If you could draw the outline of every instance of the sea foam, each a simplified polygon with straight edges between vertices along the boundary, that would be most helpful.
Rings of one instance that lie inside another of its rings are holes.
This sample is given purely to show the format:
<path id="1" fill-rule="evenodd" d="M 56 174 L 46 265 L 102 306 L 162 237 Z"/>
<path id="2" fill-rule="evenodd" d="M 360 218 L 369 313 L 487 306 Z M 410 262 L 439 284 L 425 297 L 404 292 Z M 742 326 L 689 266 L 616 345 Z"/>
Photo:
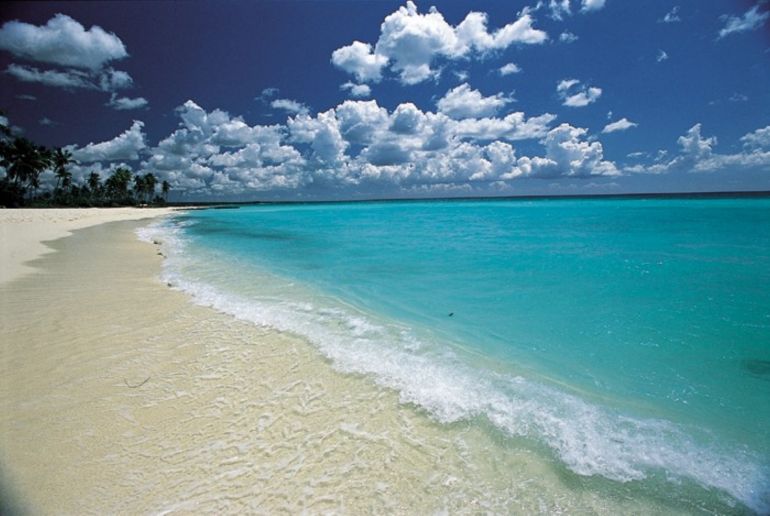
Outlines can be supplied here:
<path id="1" fill-rule="evenodd" d="M 189 222 L 171 218 L 137 230 L 140 240 L 160 242 L 166 256 L 161 277 L 172 286 L 189 294 L 194 302 L 249 322 L 300 335 L 309 341 L 341 372 L 365 375 L 381 386 L 397 391 L 401 402 L 418 406 L 439 422 L 449 423 L 483 417 L 506 435 L 526 438 L 545 445 L 574 473 L 586 476 L 598 475 L 619 482 L 639 481 L 656 474 L 675 481 L 688 479 L 707 489 L 719 489 L 758 513 L 770 513 L 770 473 L 768 466 L 746 448 L 726 445 L 704 431 L 684 427 L 665 420 L 634 417 L 588 401 L 547 384 L 517 375 L 502 374 L 476 367 L 464 361 L 447 346 L 438 346 L 420 339 L 408 327 L 395 323 L 383 322 L 343 304 L 318 303 L 319 298 L 298 299 L 273 296 L 245 296 L 230 292 L 186 273 L 190 265 L 200 265 L 187 249 L 184 231 Z"/>

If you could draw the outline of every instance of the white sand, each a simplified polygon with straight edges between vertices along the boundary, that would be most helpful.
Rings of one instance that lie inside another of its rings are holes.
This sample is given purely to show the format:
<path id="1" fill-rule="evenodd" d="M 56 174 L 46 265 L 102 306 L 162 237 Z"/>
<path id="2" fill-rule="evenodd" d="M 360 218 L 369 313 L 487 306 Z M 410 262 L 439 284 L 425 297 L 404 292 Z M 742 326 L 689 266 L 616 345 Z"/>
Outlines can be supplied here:
<path id="1" fill-rule="evenodd" d="M 120 220 L 134 220 L 155 217 L 171 213 L 173 208 L 64 208 L 42 209 L 0 209 L 0 284 L 35 270 L 24 264 L 52 250 L 42 242 L 54 240 L 69 235 L 74 230 L 98 224 Z"/>

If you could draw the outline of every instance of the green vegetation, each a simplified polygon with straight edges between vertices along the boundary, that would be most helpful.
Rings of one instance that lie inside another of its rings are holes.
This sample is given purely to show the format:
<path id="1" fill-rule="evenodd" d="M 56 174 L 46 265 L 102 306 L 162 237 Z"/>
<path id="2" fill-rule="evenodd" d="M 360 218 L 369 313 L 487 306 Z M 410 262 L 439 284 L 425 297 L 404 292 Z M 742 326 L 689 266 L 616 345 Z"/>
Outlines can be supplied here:
<path id="1" fill-rule="evenodd" d="M 15 136 L 7 126 L 0 124 L 0 165 L 6 172 L 0 179 L 0 207 L 62 207 L 128 206 L 147 205 L 165 205 L 171 185 L 165 180 L 159 184 L 157 178 L 151 173 L 134 175 L 129 168 L 121 166 L 114 169 L 109 177 L 103 182 L 98 172 L 91 172 L 82 184 L 76 184 L 69 168 L 74 162 L 71 152 L 61 148 L 51 149 L 36 144 L 23 137 Z M 53 189 L 40 193 L 40 176 L 47 171 L 53 172 L 56 182 Z M 163 194 L 156 193 L 159 185 Z"/>

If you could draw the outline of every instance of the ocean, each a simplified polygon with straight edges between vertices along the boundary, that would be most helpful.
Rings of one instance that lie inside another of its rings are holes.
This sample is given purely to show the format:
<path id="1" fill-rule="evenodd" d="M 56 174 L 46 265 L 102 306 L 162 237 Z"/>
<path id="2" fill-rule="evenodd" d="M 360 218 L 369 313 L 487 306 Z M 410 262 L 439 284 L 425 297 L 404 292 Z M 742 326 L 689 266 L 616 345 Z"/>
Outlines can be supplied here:
<path id="1" fill-rule="evenodd" d="M 340 372 L 397 392 L 401 403 L 411 405 L 439 424 L 469 423 L 490 428 L 500 446 L 526 446 L 567 476 L 599 478 L 596 489 L 638 492 L 685 501 L 700 510 L 770 513 L 770 198 L 730 198 L 610 198 L 455 200 L 251 205 L 238 208 L 189 211 L 143 230 L 143 238 L 162 240 L 165 254 L 164 281 L 191 294 L 194 301 L 242 319 L 304 337 Z"/>

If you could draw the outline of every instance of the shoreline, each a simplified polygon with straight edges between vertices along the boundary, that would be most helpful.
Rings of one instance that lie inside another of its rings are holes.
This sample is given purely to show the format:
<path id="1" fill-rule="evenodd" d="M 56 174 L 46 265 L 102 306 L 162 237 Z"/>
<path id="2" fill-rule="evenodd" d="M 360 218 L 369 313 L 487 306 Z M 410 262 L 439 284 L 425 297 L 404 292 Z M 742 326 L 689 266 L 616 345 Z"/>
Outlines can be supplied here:
<path id="1" fill-rule="evenodd" d="M 304 339 L 266 327 L 259 327 L 192 303 L 187 294 L 167 288 L 158 279 L 162 260 L 153 245 L 138 240 L 133 231 L 143 223 L 126 221 L 93 225 L 49 244 L 52 250 L 30 264 L 34 272 L 0 285 L 0 323 L 9 339 L 0 356 L 5 378 L 0 383 L 0 458 L 2 478 L 22 506 L 36 513 L 78 512 L 301 511 L 373 511 L 419 512 L 484 510 L 498 512 L 688 513 L 699 506 L 672 506 L 667 501 L 633 492 L 633 486 L 620 486 L 608 495 L 605 491 L 609 481 L 566 474 L 524 442 L 511 447 L 474 422 L 440 425 L 413 407 L 399 403 L 398 395 L 358 376 L 338 373 Z"/>
<path id="2" fill-rule="evenodd" d="M 140 220 L 167 215 L 179 210 L 175 208 L 149 208 L 117 207 L 115 208 L 40 208 L 18 209 L 0 209 L 0 240 L 3 244 L 0 248 L 0 284 L 7 282 L 24 275 L 36 271 L 26 263 L 52 251 L 45 243 L 71 235 L 73 231 L 98 224 L 122 220 Z"/>

